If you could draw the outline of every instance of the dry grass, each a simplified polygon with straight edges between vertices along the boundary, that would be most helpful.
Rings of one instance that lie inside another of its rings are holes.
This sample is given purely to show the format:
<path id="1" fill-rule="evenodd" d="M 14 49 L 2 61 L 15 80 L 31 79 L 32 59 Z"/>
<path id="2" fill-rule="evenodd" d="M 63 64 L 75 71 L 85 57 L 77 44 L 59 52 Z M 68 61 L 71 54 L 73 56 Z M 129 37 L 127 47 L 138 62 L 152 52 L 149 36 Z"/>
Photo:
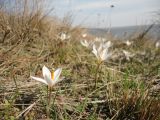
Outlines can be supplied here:
<path id="1" fill-rule="evenodd" d="M 11 12 L 9 14 L 4 6 L 0 9 L 0 76 L 0 118 L 6 120 L 23 119 L 27 120 L 38 119 L 46 119 L 46 92 L 47 88 L 43 85 L 35 81 L 30 79 L 30 75 L 41 76 L 41 69 L 43 65 L 47 65 L 50 69 L 59 67 L 63 67 L 62 76 L 65 77 L 63 81 L 55 86 L 52 95 L 53 95 L 50 118 L 60 120 L 68 119 L 73 120 L 123 120 L 159 120 L 160 118 L 159 86 L 160 72 L 160 49 L 155 48 L 155 44 L 148 37 L 136 38 L 131 46 L 126 46 L 123 41 L 111 40 L 113 44 L 111 49 L 114 53 L 111 59 L 106 63 L 102 64 L 98 73 L 98 85 L 96 89 L 93 88 L 94 84 L 96 68 L 96 58 L 91 52 L 91 50 L 83 47 L 79 42 L 82 38 L 80 34 L 84 31 L 79 27 L 72 27 L 70 16 L 65 17 L 61 22 L 58 18 L 52 18 L 48 17 L 48 13 L 43 13 L 42 7 L 38 1 L 34 1 L 33 11 L 29 12 L 27 0 L 23 0 L 21 4 L 24 9 L 18 12 L 18 6 Z M 129 61 L 126 60 L 122 52 L 123 48 L 135 54 L 135 56 Z M 72 36 L 66 41 L 61 42 L 59 35 L 62 31 Z"/>

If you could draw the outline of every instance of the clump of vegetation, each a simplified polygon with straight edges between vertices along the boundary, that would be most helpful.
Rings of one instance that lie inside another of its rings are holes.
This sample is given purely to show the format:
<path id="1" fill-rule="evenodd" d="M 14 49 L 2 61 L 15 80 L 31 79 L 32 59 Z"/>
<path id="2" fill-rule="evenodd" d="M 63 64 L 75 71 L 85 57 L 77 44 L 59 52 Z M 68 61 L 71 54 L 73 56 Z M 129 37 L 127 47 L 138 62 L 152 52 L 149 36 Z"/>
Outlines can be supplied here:
<path id="1" fill-rule="evenodd" d="M 32 80 L 30 76 L 42 76 L 41 68 L 45 65 L 50 69 L 60 67 L 62 68 L 62 73 L 60 77 L 63 77 L 63 81 L 52 87 L 52 91 L 49 92 L 52 96 L 49 107 L 50 114 L 49 115 L 50 119 L 55 119 L 59 120 L 68 119 L 79 119 L 94 120 L 98 119 L 111 120 L 160 120 L 160 98 L 159 93 L 160 87 L 159 83 L 160 75 L 160 47 L 148 36 L 129 38 L 129 41 L 117 40 L 111 36 L 108 42 L 105 38 L 96 38 L 88 33 L 84 34 L 84 29 L 72 26 L 70 16 L 65 17 L 61 20 L 55 17 L 49 17 L 49 12 L 45 12 L 39 1 L 34 0 L 30 3 L 26 0 L 19 2 L 16 0 L 13 9 L 12 4 L 4 3 L 0 9 L 0 60 L 0 118 L 5 120 L 10 119 L 12 120 L 17 119 L 46 119 L 47 117 L 46 109 L 48 109 L 47 105 L 47 88 L 38 82 Z M 106 44 L 110 44 L 108 49 L 102 47 Z M 5 9 L 9 6 L 11 9 Z M 85 41 L 84 43 L 79 41 Z M 92 48 L 94 52 L 92 54 Z"/>

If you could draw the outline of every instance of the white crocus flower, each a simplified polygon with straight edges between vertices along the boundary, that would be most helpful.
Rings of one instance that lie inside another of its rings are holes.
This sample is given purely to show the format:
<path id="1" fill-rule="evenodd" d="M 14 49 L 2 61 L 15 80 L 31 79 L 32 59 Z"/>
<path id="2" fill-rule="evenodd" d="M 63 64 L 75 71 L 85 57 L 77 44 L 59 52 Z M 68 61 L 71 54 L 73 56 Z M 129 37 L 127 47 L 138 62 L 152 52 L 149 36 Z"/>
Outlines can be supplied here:
<path id="1" fill-rule="evenodd" d="M 109 47 L 104 48 L 103 44 L 101 43 L 99 47 L 100 48 L 96 48 L 95 44 L 94 46 L 93 44 L 93 50 L 92 51 L 100 62 L 105 61 L 111 56 L 111 53 L 108 52 L 108 49 Z"/>
<path id="2" fill-rule="evenodd" d="M 88 48 L 90 44 L 89 43 L 87 40 L 81 40 L 80 42 L 83 46 Z"/>
<path id="3" fill-rule="evenodd" d="M 132 43 L 128 40 L 124 43 L 128 46 L 130 46 Z"/>
<path id="4" fill-rule="evenodd" d="M 111 47 L 112 44 L 111 41 L 107 41 L 107 42 L 103 44 L 103 48 L 107 48 Z M 101 44 L 102 44 L 102 43 L 101 42 Z"/>
<path id="5" fill-rule="evenodd" d="M 155 47 L 158 48 L 160 47 L 160 42 L 156 42 Z"/>
<path id="6" fill-rule="evenodd" d="M 101 42 L 101 38 L 97 37 L 95 39 L 96 42 Z"/>
<path id="7" fill-rule="evenodd" d="M 101 41 L 104 42 L 107 40 L 105 38 L 101 38 Z"/>
<path id="8" fill-rule="evenodd" d="M 67 35 L 65 33 L 61 33 L 60 35 L 60 39 L 63 41 L 66 40 Z"/>
<path id="9" fill-rule="evenodd" d="M 105 42 L 107 40 L 105 38 L 101 37 L 96 37 L 95 40 L 97 42 Z"/>
<path id="10" fill-rule="evenodd" d="M 81 35 L 83 36 L 82 37 L 84 38 L 88 35 L 85 33 Z"/>
<path id="11" fill-rule="evenodd" d="M 45 84 L 49 86 L 50 87 L 51 87 L 57 83 L 61 81 L 61 79 L 59 79 L 60 73 L 61 75 L 62 68 L 59 68 L 52 72 L 50 72 L 48 68 L 45 66 L 43 66 L 42 71 L 44 79 L 43 77 L 43 79 L 38 77 L 35 77 L 31 76 L 32 79 L 36 80 Z"/>
<path id="12" fill-rule="evenodd" d="M 66 34 L 62 32 L 60 35 L 61 42 L 62 41 L 67 40 L 71 38 L 71 36 Z"/>
<path id="13" fill-rule="evenodd" d="M 125 50 L 123 50 L 123 52 L 127 60 L 129 61 L 130 59 L 131 58 L 135 55 L 133 54 L 132 54 L 129 52 Z"/>

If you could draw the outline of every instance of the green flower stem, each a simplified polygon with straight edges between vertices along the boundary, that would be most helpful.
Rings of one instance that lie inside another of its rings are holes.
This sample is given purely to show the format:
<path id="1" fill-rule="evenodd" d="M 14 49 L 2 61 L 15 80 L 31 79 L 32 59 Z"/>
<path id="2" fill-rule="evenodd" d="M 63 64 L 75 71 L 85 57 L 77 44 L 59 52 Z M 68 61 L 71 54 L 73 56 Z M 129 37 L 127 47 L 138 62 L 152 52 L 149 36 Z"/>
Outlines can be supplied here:
<path id="1" fill-rule="evenodd" d="M 52 88 L 50 87 L 48 87 L 48 93 L 47 91 L 48 95 L 47 93 L 48 100 L 47 111 L 47 119 L 50 119 L 50 110 L 51 102 L 51 98 Z"/>
<path id="2" fill-rule="evenodd" d="M 98 74 L 100 67 L 100 66 L 102 62 L 98 62 L 97 64 L 95 76 L 95 90 L 97 87 L 98 75 Z"/>

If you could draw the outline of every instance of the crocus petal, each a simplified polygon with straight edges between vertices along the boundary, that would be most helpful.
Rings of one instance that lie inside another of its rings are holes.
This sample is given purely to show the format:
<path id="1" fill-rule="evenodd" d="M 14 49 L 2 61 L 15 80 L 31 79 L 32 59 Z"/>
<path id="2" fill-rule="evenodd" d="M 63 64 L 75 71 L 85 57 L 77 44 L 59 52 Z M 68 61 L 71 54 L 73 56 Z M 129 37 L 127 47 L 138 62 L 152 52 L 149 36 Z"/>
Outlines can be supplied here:
<path id="1" fill-rule="evenodd" d="M 45 66 L 43 66 L 42 71 L 44 79 L 45 79 L 45 76 L 49 76 L 47 77 L 51 78 L 51 73 L 47 67 Z"/>
<path id="2" fill-rule="evenodd" d="M 35 80 L 43 83 L 47 85 L 49 84 L 44 80 L 44 79 L 36 77 L 31 76 L 31 78 Z"/>
<path id="3" fill-rule="evenodd" d="M 53 85 L 53 81 L 50 77 L 46 75 L 45 77 L 44 75 L 44 78 L 46 81 L 48 85 L 48 86 L 52 86 Z"/>
<path id="4" fill-rule="evenodd" d="M 87 47 L 86 46 L 85 42 L 81 40 L 80 42 L 83 46 Z"/>
<path id="5" fill-rule="evenodd" d="M 85 40 L 84 41 L 82 40 L 80 41 L 83 46 L 88 47 L 89 47 L 89 43 Z"/>
<path id="6" fill-rule="evenodd" d="M 107 48 L 111 47 L 111 41 L 106 42 L 103 46 L 103 47 L 109 49 Z"/>
<path id="7" fill-rule="evenodd" d="M 98 59 L 99 59 L 97 50 L 96 49 L 95 45 L 93 45 L 93 47 L 92 54 L 93 52 Z"/>
<path id="8" fill-rule="evenodd" d="M 105 50 L 101 51 L 100 57 L 103 62 L 106 58 L 108 51 L 108 49 L 103 49 Z"/>
<path id="9" fill-rule="evenodd" d="M 62 71 L 62 68 L 60 68 L 56 69 L 56 71 L 54 73 L 54 77 L 53 84 L 57 84 L 55 83 L 59 82 L 59 78 Z"/>
<path id="10" fill-rule="evenodd" d="M 159 48 L 160 47 L 160 43 L 158 42 L 156 42 L 156 46 L 155 44 L 156 48 Z"/>
<path id="11" fill-rule="evenodd" d="M 87 48 L 89 45 L 89 43 L 85 40 L 84 42 Z"/>
<path id="12" fill-rule="evenodd" d="M 97 50 L 99 54 L 102 50 L 103 48 L 103 43 L 100 43 L 98 50 Z"/>

